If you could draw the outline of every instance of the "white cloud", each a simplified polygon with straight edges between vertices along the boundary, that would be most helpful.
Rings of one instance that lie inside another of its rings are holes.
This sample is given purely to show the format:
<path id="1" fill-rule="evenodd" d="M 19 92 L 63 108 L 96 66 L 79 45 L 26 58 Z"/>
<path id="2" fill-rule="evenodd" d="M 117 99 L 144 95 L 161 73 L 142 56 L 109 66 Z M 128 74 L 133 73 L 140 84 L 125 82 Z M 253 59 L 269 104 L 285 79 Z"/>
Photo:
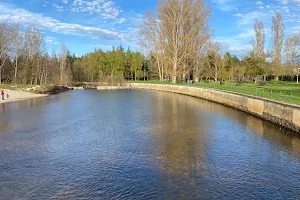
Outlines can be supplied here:
<path id="1" fill-rule="evenodd" d="M 0 22 L 18 23 L 24 25 L 31 25 L 36 26 L 42 29 L 51 31 L 57 33 L 61 33 L 70 35 L 85 36 L 89 36 L 94 38 L 110 40 L 119 40 L 124 38 L 119 33 L 106 29 L 95 27 L 87 26 L 79 24 L 71 23 L 65 23 L 51 17 L 48 17 L 41 14 L 33 13 L 23 9 L 16 8 L 12 8 L 4 4 L 0 4 L 0 10 L 3 10 L 0 14 Z"/>
<path id="2" fill-rule="evenodd" d="M 124 18 L 119 18 L 118 20 L 117 18 L 117 23 L 121 23 L 120 24 L 125 22 L 127 20 Z"/>
<path id="3" fill-rule="evenodd" d="M 247 45 L 241 43 L 240 41 L 232 39 L 220 38 L 219 40 L 217 37 L 217 41 L 220 43 L 221 47 L 221 53 L 224 54 L 227 52 L 230 52 L 231 55 L 234 55 L 241 58 L 247 54 L 251 52 L 252 48 L 252 46 L 250 43 Z"/>
<path id="4" fill-rule="evenodd" d="M 55 39 L 55 37 L 46 36 L 45 39 L 46 43 L 52 43 Z"/>
<path id="5" fill-rule="evenodd" d="M 270 5 L 267 5 L 266 8 L 270 8 Z"/>
<path id="6" fill-rule="evenodd" d="M 60 6 L 56 4 L 53 4 L 53 6 L 57 11 L 61 12 L 65 11 L 64 10 L 63 6 Z"/>
<path id="7" fill-rule="evenodd" d="M 243 17 L 243 14 L 239 13 L 232 16 L 239 17 Z"/>
<path id="8" fill-rule="evenodd" d="M 292 33 L 295 34 L 299 34 L 300 36 L 300 26 L 296 27 L 293 27 Z"/>
<path id="9" fill-rule="evenodd" d="M 263 2 L 259 1 L 255 3 L 258 5 L 263 5 Z"/>
<path id="10" fill-rule="evenodd" d="M 55 45 L 59 44 L 56 40 L 56 38 L 55 37 L 47 36 L 45 38 L 45 42 L 49 44 L 55 44 Z"/>
<path id="11" fill-rule="evenodd" d="M 259 9 L 264 9 L 264 6 L 260 6 Z"/>
<path id="12" fill-rule="evenodd" d="M 281 8 L 287 13 L 289 13 L 289 8 L 286 6 Z"/>
<path id="13" fill-rule="evenodd" d="M 91 1 L 85 0 L 73 0 L 72 4 L 70 1 L 70 5 L 71 11 L 78 12 L 94 14 L 97 14 L 101 16 L 106 19 L 116 19 L 121 11 L 112 1 L 108 0 L 95 0 Z M 62 0 L 65 1 L 67 0 Z"/>

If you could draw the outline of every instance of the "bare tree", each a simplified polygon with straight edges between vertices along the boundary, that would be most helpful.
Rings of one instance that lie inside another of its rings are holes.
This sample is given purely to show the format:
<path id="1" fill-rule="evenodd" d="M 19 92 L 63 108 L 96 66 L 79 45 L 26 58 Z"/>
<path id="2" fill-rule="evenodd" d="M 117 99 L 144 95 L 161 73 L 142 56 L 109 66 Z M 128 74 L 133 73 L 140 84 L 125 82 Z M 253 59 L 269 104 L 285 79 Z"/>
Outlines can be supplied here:
<path id="1" fill-rule="evenodd" d="M 6 24 L 2 23 L 1 25 L 0 23 L 0 85 L 2 81 L 2 69 L 4 65 L 8 59 L 9 54 L 11 49 L 10 48 L 10 42 L 12 41 L 12 37 L 13 38 L 11 33 L 12 31 L 11 27 Z"/>
<path id="2" fill-rule="evenodd" d="M 255 35 L 255 41 L 253 45 L 253 48 L 255 57 L 260 58 L 265 58 L 265 54 L 264 50 L 265 40 L 264 25 L 262 21 L 260 21 L 256 20 L 255 23 L 254 27 Z"/>
<path id="3" fill-rule="evenodd" d="M 20 30 L 20 26 L 17 24 L 13 29 L 13 39 L 11 43 L 12 45 L 12 51 L 13 57 L 12 55 L 14 62 L 14 80 L 15 84 L 17 82 L 18 64 L 19 57 L 21 56 L 23 48 L 24 48 L 23 43 L 23 34 Z"/>
<path id="4" fill-rule="evenodd" d="M 67 62 L 67 55 L 68 53 L 67 48 L 65 43 L 63 43 L 65 42 L 61 43 L 61 47 L 60 62 L 60 80 L 61 84 L 63 84 L 63 80 L 65 75 L 65 73 Z"/>
<path id="5" fill-rule="evenodd" d="M 158 20 L 150 11 L 146 13 L 146 18 L 142 23 L 140 29 L 140 33 L 141 37 L 140 40 L 140 44 L 143 49 L 145 49 L 148 54 L 152 54 L 156 60 L 158 72 L 159 72 L 159 77 L 161 81 L 163 80 L 164 76 L 164 66 L 162 60 L 163 60 L 162 56 L 163 52 L 163 47 L 162 34 L 160 30 L 160 25 Z"/>
<path id="6" fill-rule="evenodd" d="M 209 18 L 211 14 L 211 8 L 207 5 L 205 1 L 201 0 L 197 0 L 192 7 L 192 23 L 194 27 L 195 25 L 194 30 L 195 30 L 192 42 L 192 49 L 193 51 L 192 62 L 194 66 L 193 71 L 193 78 L 195 82 L 199 82 L 199 77 L 202 71 L 203 71 L 205 54 L 207 54 L 207 45 L 209 42 L 212 36 L 212 32 L 210 28 L 209 22 Z"/>
<path id="7" fill-rule="evenodd" d="M 275 66 L 275 70 L 274 73 L 276 77 L 276 80 L 278 80 L 278 73 L 277 68 L 279 68 L 281 64 L 282 50 L 283 43 L 284 37 L 284 29 L 285 27 L 282 20 L 282 16 L 280 13 L 276 13 L 276 17 L 273 16 L 272 21 L 272 42 L 271 40 L 272 45 L 272 49 L 273 65 Z"/>
<path id="8" fill-rule="evenodd" d="M 294 35 L 286 38 L 285 43 L 285 44 L 286 64 L 292 67 L 293 69 L 294 74 L 296 74 L 297 78 L 297 83 L 299 83 L 299 68 L 297 65 L 296 60 L 299 55 L 300 57 L 300 52 L 299 48 L 300 44 L 300 39 L 298 36 Z"/>
<path id="9" fill-rule="evenodd" d="M 184 80 L 193 73 L 193 78 L 198 81 L 203 66 L 202 61 L 204 57 L 206 44 L 207 44 L 212 35 L 208 21 L 211 14 L 210 7 L 206 4 L 205 0 L 161 0 L 157 10 L 157 16 L 149 12 L 146 14 L 146 18 L 142 23 L 140 31 L 141 39 L 140 45 L 148 50 L 149 54 L 153 56 L 156 62 L 155 63 L 158 67 L 159 77 L 161 81 L 165 75 L 171 74 L 171 78 L 173 83 L 177 82 L 177 78 L 180 77 Z"/>
<path id="10" fill-rule="evenodd" d="M 187 56 L 191 51 L 192 37 L 192 29 L 191 29 L 185 25 L 190 24 L 191 12 L 191 8 L 193 4 L 192 0 L 169 0 L 162 2 L 158 10 L 158 16 L 161 23 L 161 30 L 165 39 L 162 40 L 166 41 L 165 50 L 165 55 L 168 60 L 172 63 L 172 82 L 175 83 L 177 82 L 177 76 L 179 71 L 180 71 L 179 67 L 184 61 Z"/>

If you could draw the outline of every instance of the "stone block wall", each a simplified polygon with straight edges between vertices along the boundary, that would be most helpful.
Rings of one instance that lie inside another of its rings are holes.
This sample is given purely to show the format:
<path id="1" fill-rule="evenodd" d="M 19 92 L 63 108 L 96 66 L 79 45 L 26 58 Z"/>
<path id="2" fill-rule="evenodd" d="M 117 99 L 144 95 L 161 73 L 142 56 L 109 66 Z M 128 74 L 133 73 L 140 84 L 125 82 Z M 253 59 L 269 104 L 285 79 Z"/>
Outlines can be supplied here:
<path id="1" fill-rule="evenodd" d="M 218 90 L 209 89 L 196 87 L 180 86 L 175 85 L 153 84 L 131 83 L 129 87 L 135 89 L 145 89 L 163 91 L 176 93 L 183 94 L 200 98 L 215 102 L 232 107 L 233 107 L 256 116 L 274 123 L 286 128 L 300 133 L 300 106 L 295 105 L 285 104 L 280 102 L 258 97 L 253 96 L 249 95 L 245 95 L 232 92 L 226 92 Z"/>

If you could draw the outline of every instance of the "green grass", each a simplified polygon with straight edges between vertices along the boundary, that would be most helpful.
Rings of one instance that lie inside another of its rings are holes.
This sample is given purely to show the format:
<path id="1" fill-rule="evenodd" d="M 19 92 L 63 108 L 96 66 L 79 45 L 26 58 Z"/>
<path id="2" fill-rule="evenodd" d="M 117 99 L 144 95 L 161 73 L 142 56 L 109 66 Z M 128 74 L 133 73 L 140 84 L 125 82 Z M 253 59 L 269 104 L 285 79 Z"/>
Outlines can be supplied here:
<path id="1" fill-rule="evenodd" d="M 14 90 L 20 90 L 24 88 L 31 87 L 33 86 L 22 84 L 13 84 L 9 85 L 5 84 L 0 84 L 0 89 L 4 89 L 5 91 L 5 89 Z"/>
<path id="2" fill-rule="evenodd" d="M 195 87 L 199 87 L 215 89 L 232 92 L 234 92 L 262 97 L 288 103 L 300 105 L 300 84 L 293 82 L 267 82 L 266 86 L 260 87 L 253 82 L 243 82 L 241 86 L 236 86 L 237 82 L 225 82 L 225 85 L 222 85 L 218 82 L 210 81 L 212 82 L 202 82 L 193 84 L 183 83 L 178 83 L 175 85 L 183 85 Z M 172 84 L 168 82 L 153 81 L 146 81 L 145 83 L 160 84 Z"/>

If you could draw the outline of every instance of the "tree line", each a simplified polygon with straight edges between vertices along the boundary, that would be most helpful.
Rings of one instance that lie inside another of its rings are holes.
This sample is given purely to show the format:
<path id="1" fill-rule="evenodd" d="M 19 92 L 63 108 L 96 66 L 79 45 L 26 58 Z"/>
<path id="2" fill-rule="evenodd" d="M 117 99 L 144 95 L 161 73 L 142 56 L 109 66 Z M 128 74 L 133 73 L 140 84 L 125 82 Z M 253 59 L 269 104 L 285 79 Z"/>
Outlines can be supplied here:
<path id="1" fill-rule="evenodd" d="M 300 35 L 292 35 L 285 38 L 285 28 L 281 14 L 277 13 L 272 19 L 272 26 L 271 49 L 266 51 L 265 47 L 266 39 L 263 21 L 255 20 L 253 28 L 255 33 L 252 43 L 252 50 L 242 59 L 229 53 L 221 54 L 221 44 L 214 40 L 212 28 L 210 24 L 211 9 L 205 0 L 164 0 L 159 2 L 156 13 L 148 11 L 140 27 L 140 38 L 139 43 L 143 52 L 133 51 L 129 48 L 125 50 L 123 46 L 115 47 L 108 51 L 97 49 L 82 56 L 71 55 L 65 43 L 61 43 L 61 49 L 59 55 L 55 51 L 47 52 L 45 39 L 42 33 L 38 28 L 32 27 L 23 28 L 18 25 L 4 23 L 0 24 L 0 82 L 23 84 L 66 84 L 74 82 L 107 82 L 114 83 L 126 80 L 142 80 L 155 79 L 174 82 L 193 80 L 197 82 L 203 80 L 230 80 L 238 81 L 253 80 L 257 81 L 274 79 L 279 80 L 286 78 L 293 80 L 295 76 L 298 81 L 300 71 Z"/>
<path id="2" fill-rule="evenodd" d="M 224 56 L 220 54 L 221 44 L 213 40 L 213 32 L 209 23 L 211 13 L 211 9 L 205 0 L 165 0 L 160 2 L 155 13 L 150 12 L 146 13 L 145 18 L 140 28 L 140 33 L 141 37 L 140 44 L 151 58 L 152 64 L 152 74 L 158 79 L 162 81 L 171 78 L 172 82 L 193 80 L 197 82 L 200 80 L 256 80 L 254 81 L 272 79 L 278 80 L 283 80 L 283 77 L 288 76 L 291 80 L 296 77 L 298 82 L 300 63 L 300 35 L 295 35 L 285 37 L 284 26 L 281 13 L 277 13 L 272 19 L 272 29 L 271 50 L 265 50 L 265 36 L 264 25 L 262 21 L 256 20 L 254 23 L 255 36 L 252 41 L 253 48 L 246 56 L 241 59 L 227 52 Z"/>
<path id="3" fill-rule="evenodd" d="M 141 52 L 133 51 L 129 48 L 125 51 L 123 47 L 121 46 L 105 52 L 100 49 L 95 49 L 95 51 L 79 57 L 71 54 L 67 48 L 66 43 L 61 43 L 61 49 L 59 55 L 53 50 L 50 55 L 46 48 L 46 41 L 40 29 L 33 27 L 28 27 L 24 31 L 19 25 L 3 23 L 0 26 L 0 84 L 4 82 L 7 83 L 39 85 L 56 84 L 54 85 L 65 84 L 69 84 L 73 82 L 112 82 L 121 81 L 125 79 L 130 80 L 145 80 L 149 78 L 150 74 L 150 63 Z"/>
<path id="4" fill-rule="evenodd" d="M 24 31 L 18 24 L 12 24 L 2 23 L 0 26 L 0 83 L 30 84 L 33 85 L 60 84 L 71 81 L 71 72 L 70 67 L 67 62 L 68 51 L 66 46 L 63 42 L 61 45 L 61 54 L 57 55 L 54 50 L 51 55 L 47 52 L 45 39 L 42 33 L 38 28 L 32 27 L 27 27 Z"/>
<path id="5" fill-rule="evenodd" d="M 132 51 L 129 47 L 126 51 L 122 46 L 116 47 L 118 48 L 113 47 L 112 50 L 104 52 L 103 50 L 99 49 L 95 49 L 95 51 L 87 54 L 81 57 L 74 57 L 70 58 L 70 62 L 72 67 L 73 81 L 78 82 L 101 82 L 112 83 L 120 82 L 123 80 L 148 80 L 150 73 L 150 61 L 146 59 L 142 53 L 138 51 Z"/>

